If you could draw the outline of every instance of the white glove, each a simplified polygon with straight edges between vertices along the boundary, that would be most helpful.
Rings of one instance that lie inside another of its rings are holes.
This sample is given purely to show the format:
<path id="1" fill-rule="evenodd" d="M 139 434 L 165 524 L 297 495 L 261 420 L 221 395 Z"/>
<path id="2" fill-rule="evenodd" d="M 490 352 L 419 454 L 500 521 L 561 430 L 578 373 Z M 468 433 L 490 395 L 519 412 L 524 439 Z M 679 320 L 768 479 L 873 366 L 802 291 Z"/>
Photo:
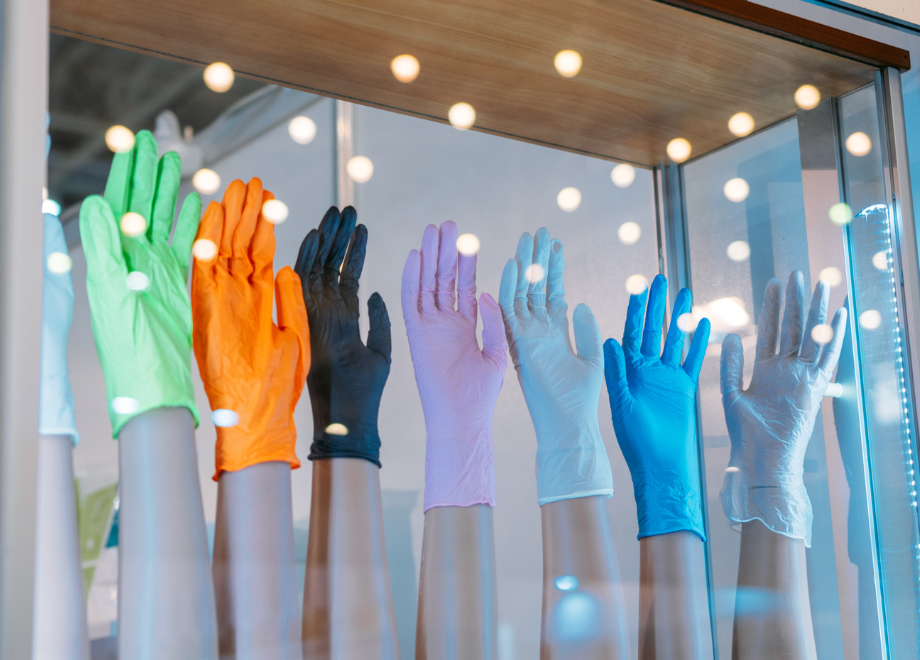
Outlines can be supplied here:
<path id="1" fill-rule="evenodd" d="M 39 425 L 39 435 L 71 435 L 75 446 L 79 440 L 74 413 L 74 400 L 69 376 L 67 358 L 67 341 L 73 315 L 74 296 L 68 251 L 60 220 L 51 214 L 44 214 L 43 254 L 44 264 L 42 290 Z M 57 273 L 49 269 L 49 256 L 52 264 Z"/>
<path id="2" fill-rule="evenodd" d="M 536 460 L 538 502 L 540 506 L 554 501 L 596 495 L 613 496 L 612 470 L 599 429 L 598 407 L 603 381 L 603 359 L 601 335 L 596 319 L 586 304 L 576 306 L 573 320 L 577 356 L 573 351 L 569 338 L 566 302 L 564 298 L 564 255 L 562 242 L 551 239 L 548 231 L 542 227 L 536 234 L 536 245 L 529 233 L 523 234 L 518 245 L 516 258 L 508 261 L 502 275 L 499 300 L 511 355 L 536 432 L 538 446 Z"/>
<path id="3" fill-rule="evenodd" d="M 803 334 L 804 280 L 802 272 L 796 271 L 789 277 L 779 351 L 775 354 L 781 295 L 781 281 L 774 278 L 767 284 L 760 319 L 753 376 L 749 388 L 743 391 L 743 349 L 738 334 L 728 335 L 723 343 L 721 359 L 721 386 L 725 416 L 731 443 L 730 461 L 720 495 L 724 511 L 734 529 L 739 529 L 742 522 L 758 519 L 774 532 L 805 541 L 806 548 L 811 546 L 812 508 L 803 480 L 804 457 L 824 395 L 838 361 L 845 330 L 847 314 L 843 307 L 837 310 L 830 329 L 826 325 L 829 291 L 825 282 L 819 281 L 814 293 L 805 329 Z"/>

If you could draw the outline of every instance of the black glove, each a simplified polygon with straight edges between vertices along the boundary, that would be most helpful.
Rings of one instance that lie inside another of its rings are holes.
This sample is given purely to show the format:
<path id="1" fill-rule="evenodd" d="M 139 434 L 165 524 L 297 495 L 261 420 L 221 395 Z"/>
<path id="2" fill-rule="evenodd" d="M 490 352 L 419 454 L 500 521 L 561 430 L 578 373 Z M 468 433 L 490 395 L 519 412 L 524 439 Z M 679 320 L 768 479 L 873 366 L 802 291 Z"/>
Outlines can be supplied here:
<path id="1" fill-rule="evenodd" d="M 318 229 L 311 230 L 302 242 L 295 269 L 300 278 L 309 321 L 312 364 L 306 381 L 313 409 L 314 433 L 309 460 L 343 457 L 365 459 L 380 466 L 379 456 L 380 442 L 377 426 L 378 411 L 383 389 L 389 373 L 391 354 L 390 322 L 384 302 L 377 292 L 368 301 L 370 328 L 366 346 L 360 339 L 358 287 L 366 253 L 367 231 L 365 225 L 356 225 L 357 213 L 350 205 L 341 212 L 335 207 L 328 209 Z M 345 261 L 346 251 L 353 234 L 354 239 Z"/>

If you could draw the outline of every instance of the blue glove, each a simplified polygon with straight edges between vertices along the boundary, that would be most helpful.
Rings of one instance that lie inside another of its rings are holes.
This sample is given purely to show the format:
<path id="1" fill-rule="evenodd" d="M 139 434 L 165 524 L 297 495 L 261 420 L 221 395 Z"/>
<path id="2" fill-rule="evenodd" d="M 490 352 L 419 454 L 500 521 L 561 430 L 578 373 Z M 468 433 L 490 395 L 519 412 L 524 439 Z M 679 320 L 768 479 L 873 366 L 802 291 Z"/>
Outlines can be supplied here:
<path id="1" fill-rule="evenodd" d="M 50 214 L 44 214 L 44 228 L 43 251 L 44 267 L 42 289 L 39 425 L 39 435 L 70 435 L 75 446 L 79 441 L 74 412 L 74 399 L 68 371 L 67 354 L 67 342 L 73 316 L 74 295 L 70 271 L 70 259 L 62 227 L 58 218 Z"/>
<path id="2" fill-rule="evenodd" d="M 661 338 L 667 294 L 667 279 L 659 275 L 648 289 L 639 295 L 632 295 L 629 302 L 622 346 L 612 338 L 604 344 L 605 372 L 614 429 L 632 477 L 638 513 L 639 538 L 685 530 L 694 532 L 705 542 L 697 446 L 695 397 L 699 372 L 703 362 L 710 332 L 710 322 L 704 318 L 699 322 L 684 364 L 680 364 L 685 333 L 678 326 L 678 318 L 691 310 L 691 293 L 683 288 L 677 296 L 663 352 L 661 352 Z M 649 303 L 643 332 L 643 314 L 648 298 Z"/>

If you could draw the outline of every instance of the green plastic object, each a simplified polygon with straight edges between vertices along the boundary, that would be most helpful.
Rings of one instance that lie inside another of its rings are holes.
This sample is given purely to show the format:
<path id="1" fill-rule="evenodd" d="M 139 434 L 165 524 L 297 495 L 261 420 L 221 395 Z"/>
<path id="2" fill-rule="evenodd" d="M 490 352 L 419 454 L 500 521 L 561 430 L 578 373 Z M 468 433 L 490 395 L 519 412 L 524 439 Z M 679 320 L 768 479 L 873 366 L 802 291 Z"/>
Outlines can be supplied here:
<path id="1" fill-rule="evenodd" d="M 131 150 L 115 155 L 103 197 L 92 195 L 83 202 L 80 213 L 80 231 L 87 263 L 87 287 L 95 342 L 105 378 L 113 435 L 116 439 L 123 425 L 136 415 L 158 407 L 187 407 L 198 424 L 199 416 L 195 403 L 190 367 L 192 344 L 192 316 L 187 284 L 189 260 L 200 217 L 201 199 L 194 191 L 185 198 L 176 225 L 171 245 L 170 238 L 181 179 L 181 160 L 174 151 L 158 159 L 156 141 L 149 131 L 140 131 Z"/>

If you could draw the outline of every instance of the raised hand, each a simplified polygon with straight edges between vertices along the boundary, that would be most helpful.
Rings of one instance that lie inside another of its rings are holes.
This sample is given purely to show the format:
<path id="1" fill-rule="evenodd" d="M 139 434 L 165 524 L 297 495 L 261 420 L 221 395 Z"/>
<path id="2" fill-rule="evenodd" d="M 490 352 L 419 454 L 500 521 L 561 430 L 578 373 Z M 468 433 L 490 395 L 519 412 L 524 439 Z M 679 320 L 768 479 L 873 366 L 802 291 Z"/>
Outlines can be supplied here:
<path id="1" fill-rule="evenodd" d="M 495 485 L 492 438 L 492 418 L 506 367 L 506 345 L 499 306 L 489 294 L 482 294 L 483 347 L 480 351 L 477 338 L 476 255 L 457 255 L 457 225 L 449 220 L 439 228 L 431 224 L 425 229 L 420 252 L 412 249 L 405 265 L 402 282 L 402 308 L 417 382 L 426 422 L 426 482 L 424 510 L 439 506 L 495 505 Z"/>
<path id="2" fill-rule="evenodd" d="M 180 156 L 171 151 L 158 160 L 156 143 L 149 131 L 138 132 L 133 149 L 115 155 L 103 198 L 95 195 L 84 200 L 80 213 L 80 231 L 87 262 L 87 288 L 96 347 L 104 373 L 114 437 L 132 416 L 160 406 L 186 407 L 198 421 L 190 370 L 192 343 L 192 316 L 187 284 L 189 259 L 199 220 L 201 203 L 198 193 L 190 193 L 183 202 L 171 244 L 170 238 L 181 176 Z"/>
<path id="3" fill-rule="evenodd" d="M 812 507 L 803 480 L 805 454 L 824 395 L 838 361 L 845 331 L 846 309 L 838 308 L 829 329 L 826 325 L 829 290 L 825 282 L 818 281 L 803 332 L 804 296 L 804 277 L 796 270 L 790 276 L 786 291 L 786 302 L 778 353 L 777 349 L 782 283 L 774 278 L 767 284 L 760 318 L 753 375 L 749 388 L 743 390 L 743 349 L 738 335 L 730 334 L 723 342 L 721 362 L 721 385 L 726 422 L 731 442 L 730 462 L 720 495 L 725 513 L 735 528 L 745 521 L 759 520 L 776 533 L 804 540 L 807 547 L 811 545 Z"/>
<path id="4" fill-rule="evenodd" d="M 622 347 L 615 339 L 608 339 L 604 346 L 605 371 L 614 429 L 632 477 L 639 521 L 639 538 L 683 530 L 692 531 L 705 540 L 703 523 L 696 429 L 695 398 L 699 373 L 705 355 L 710 329 L 709 319 L 702 319 L 698 325 L 685 362 L 681 365 L 682 350 L 685 336 L 678 323 L 680 315 L 690 312 L 692 296 L 686 288 L 677 295 L 663 351 L 661 347 L 661 335 L 667 298 L 667 280 L 660 274 L 642 294 L 630 296 Z M 648 299 L 648 309 L 642 321 Z"/>
<path id="5" fill-rule="evenodd" d="M 348 206 L 341 212 L 332 206 L 325 215 L 318 229 L 310 231 L 302 243 L 295 267 L 300 279 L 310 327 L 311 365 L 307 380 L 313 410 L 314 438 L 309 459 L 342 458 L 363 458 L 379 466 L 380 437 L 376 426 L 381 396 L 389 371 L 391 355 L 390 321 L 382 298 L 375 292 L 368 301 L 370 327 L 366 346 L 359 336 L 359 309 L 358 288 L 365 257 L 368 233 L 364 225 L 356 225 L 357 215 L 354 208 Z"/>
<path id="6" fill-rule="evenodd" d="M 523 234 L 518 244 L 516 257 L 508 261 L 502 275 L 499 300 L 510 351 L 535 429 L 537 438 L 537 486 L 540 505 L 559 500 L 600 495 L 612 496 L 612 473 L 600 432 L 597 413 L 602 384 L 603 362 L 600 331 L 596 320 L 588 305 L 578 304 L 573 315 L 576 353 L 570 344 L 564 286 L 564 253 L 561 241 L 552 240 L 548 231 L 542 227 L 534 238 L 528 233 Z"/>

